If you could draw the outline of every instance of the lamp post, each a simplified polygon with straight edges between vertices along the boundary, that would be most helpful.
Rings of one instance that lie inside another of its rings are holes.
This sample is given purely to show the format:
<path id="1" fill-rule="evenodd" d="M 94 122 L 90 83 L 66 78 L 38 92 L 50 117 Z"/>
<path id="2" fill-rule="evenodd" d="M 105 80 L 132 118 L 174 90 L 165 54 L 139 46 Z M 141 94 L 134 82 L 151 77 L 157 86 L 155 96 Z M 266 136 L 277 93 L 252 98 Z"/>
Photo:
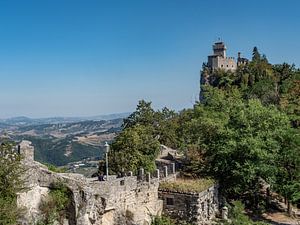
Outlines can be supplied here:
<path id="1" fill-rule="evenodd" d="M 105 143 L 104 147 L 105 146 L 106 160 L 106 180 L 108 180 L 108 159 L 109 145 L 106 141 Z"/>

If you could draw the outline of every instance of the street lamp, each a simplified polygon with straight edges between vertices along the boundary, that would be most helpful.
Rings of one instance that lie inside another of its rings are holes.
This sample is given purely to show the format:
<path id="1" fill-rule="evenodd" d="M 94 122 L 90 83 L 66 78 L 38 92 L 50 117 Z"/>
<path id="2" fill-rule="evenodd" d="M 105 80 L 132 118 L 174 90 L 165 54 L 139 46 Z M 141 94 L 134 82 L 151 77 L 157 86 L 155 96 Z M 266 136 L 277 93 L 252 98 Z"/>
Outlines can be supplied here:
<path id="1" fill-rule="evenodd" d="M 106 180 L 108 180 L 108 159 L 109 145 L 106 141 L 104 146 L 105 146 L 106 161 Z"/>

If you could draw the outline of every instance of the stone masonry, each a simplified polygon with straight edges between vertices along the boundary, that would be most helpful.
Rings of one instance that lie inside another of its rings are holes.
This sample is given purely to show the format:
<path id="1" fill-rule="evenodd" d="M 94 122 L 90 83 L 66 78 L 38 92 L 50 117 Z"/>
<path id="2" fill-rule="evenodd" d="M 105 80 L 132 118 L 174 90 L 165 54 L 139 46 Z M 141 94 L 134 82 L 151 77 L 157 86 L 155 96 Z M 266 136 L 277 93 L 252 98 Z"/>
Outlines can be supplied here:
<path id="1" fill-rule="evenodd" d="M 204 225 L 211 224 L 212 219 L 215 218 L 219 210 L 218 197 L 218 185 L 213 185 L 206 190 L 199 193 L 181 193 L 168 190 L 169 191 L 163 190 L 159 190 L 159 198 L 163 200 L 164 213 L 175 219 L 193 224 Z"/>

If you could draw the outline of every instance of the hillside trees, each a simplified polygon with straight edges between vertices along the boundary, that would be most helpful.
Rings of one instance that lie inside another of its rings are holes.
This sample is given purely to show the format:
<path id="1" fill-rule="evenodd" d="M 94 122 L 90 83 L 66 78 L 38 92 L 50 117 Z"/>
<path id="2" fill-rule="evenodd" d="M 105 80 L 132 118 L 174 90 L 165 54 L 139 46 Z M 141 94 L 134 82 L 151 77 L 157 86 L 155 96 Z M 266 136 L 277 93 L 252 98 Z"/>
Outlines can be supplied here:
<path id="1" fill-rule="evenodd" d="M 176 112 L 165 107 L 161 110 L 156 111 L 152 108 L 151 103 L 141 99 L 138 104 L 135 111 L 127 118 L 123 121 L 123 130 L 116 138 L 112 145 L 112 152 L 110 158 L 110 162 L 115 172 L 119 172 L 123 169 L 128 170 L 135 171 L 141 167 L 145 168 L 146 170 L 151 171 L 155 169 L 155 165 L 154 162 L 159 152 L 160 144 L 164 144 L 172 147 L 176 146 L 178 141 L 176 132 L 178 125 L 178 117 Z"/>
<path id="2" fill-rule="evenodd" d="M 280 145 L 281 147 L 278 154 L 276 155 L 276 159 L 278 167 L 278 172 L 276 178 L 276 184 L 275 188 L 283 195 L 288 203 L 288 211 L 290 211 L 290 203 L 296 204 L 300 202 L 300 134 L 299 130 L 290 128 L 284 133 L 279 138 Z"/>
<path id="3" fill-rule="evenodd" d="M 223 90 L 211 87 L 207 87 L 205 99 L 204 103 L 195 105 L 192 119 L 184 123 L 186 140 L 189 145 L 193 145 L 194 152 L 198 152 L 194 158 L 189 154 L 190 162 L 188 168 L 192 174 L 198 174 L 199 177 L 204 174 L 210 175 L 219 180 L 223 188 L 225 195 L 238 198 L 240 196 L 247 195 L 247 198 L 256 203 L 256 193 L 258 193 L 260 188 L 260 178 L 274 185 L 277 172 L 277 164 L 276 157 L 282 148 L 278 139 L 290 129 L 290 125 L 288 117 L 272 106 L 263 106 L 259 100 L 255 100 L 243 101 L 237 89 Z"/>
<path id="4" fill-rule="evenodd" d="M 300 71 L 293 66 L 285 63 L 278 65 L 271 65 L 265 56 L 260 54 L 256 47 L 253 52 L 253 60 L 247 64 L 239 66 L 235 72 L 220 70 L 212 71 L 209 77 L 205 64 L 203 68 L 207 82 L 202 87 L 201 94 L 202 98 L 200 103 L 196 103 L 192 109 L 184 109 L 179 114 L 166 108 L 161 111 L 156 111 L 151 108 L 151 102 L 140 101 L 135 112 L 124 122 L 124 129 L 113 144 L 114 155 L 121 154 L 116 163 L 125 166 L 132 163 L 135 169 L 142 165 L 151 165 L 150 161 L 155 159 L 155 151 L 142 151 L 143 146 L 150 150 L 149 146 L 163 144 L 182 150 L 186 157 L 185 174 L 193 177 L 202 176 L 210 176 L 219 180 L 224 196 L 233 199 L 245 199 L 249 205 L 258 207 L 260 200 L 259 194 L 263 185 L 270 184 L 271 188 L 284 196 L 290 202 L 299 204 L 300 194 L 300 152 L 299 148 L 300 100 Z M 155 140 L 155 144 L 149 140 Z"/>
<path id="5" fill-rule="evenodd" d="M 230 85 L 225 86 L 221 83 L 217 82 L 202 86 L 205 97 L 201 104 L 195 105 L 193 118 L 185 125 L 190 133 L 188 137 L 194 136 L 192 143 L 198 143 L 198 147 L 189 148 L 189 154 L 193 153 L 190 161 L 189 168 L 194 173 L 209 172 L 216 175 L 220 175 L 220 180 L 224 179 L 223 185 L 226 179 L 229 186 L 224 188 L 230 196 L 242 196 L 246 193 L 248 195 L 259 190 L 259 186 L 251 186 L 251 180 L 254 174 L 260 174 L 258 177 L 271 184 L 273 188 L 284 196 L 289 202 L 299 203 L 300 190 L 299 185 L 299 170 L 300 162 L 299 137 L 300 77 L 299 69 L 285 63 L 277 65 L 270 65 L 265 56 L 261 57 L 256 47 L 253 53 L 253 60 L 249 64 L 239 66 L 233 77 L 231 72 L 222 71 L 222 80 L 231 80 Z M 232 99 L 234 89 L 240 92 L 240 99 Z M 229 177 L 226 177 L 225 171 L 229 165 Z M 244 141 L 240 152 L 234 153 Z M 257 202 L 257 197 L 253 196 L 253 203 Z M 231 165 L 238 166 L 236 170 Z M 202 115 L 196 114 L 198 110 Z M 195 130 L 201 130 L 198 134 Z"/>
<path id="6" fill-rule="evenodd" d="M 5 142 L 0 145 L 0 224 L 11 225 L 16 225 L 21 212 L 17 205 L 17 193 L 21 192 L 24 189 L 22 175 L 23 177 L 24 172 L 20 162 L 22 157 L 13 150 L 13 144 Z"/>

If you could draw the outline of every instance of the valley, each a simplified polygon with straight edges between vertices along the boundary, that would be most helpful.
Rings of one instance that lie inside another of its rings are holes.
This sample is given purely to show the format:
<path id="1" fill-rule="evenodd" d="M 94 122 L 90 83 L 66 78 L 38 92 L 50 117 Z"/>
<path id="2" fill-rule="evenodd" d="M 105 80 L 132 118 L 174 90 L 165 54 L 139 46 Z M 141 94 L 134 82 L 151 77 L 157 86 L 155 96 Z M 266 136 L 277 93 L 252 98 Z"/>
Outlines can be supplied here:
<path id="1" fill-rule="evenodd" d="M 58 118 L 32 119 L 24 117 L 13 118 L 0 121 L 0 135 L 2 139 L 9 139 L 18 142 L 22 140 L 27 140 L 31 141 L 35 148 L 35 159 L 40 162 L 52 164 L 56 166 L 65 166 L 68 164 L 88 159 L 95 159 L 99 160 L 102 156 L 104 148 L 104 141 L 111 142 L 119 131 L 121 130 L 122 117 L 127 114 L 115 115 L 113 116 L 106 116 L 107 120 L 83 120 L 87 118 Z M 121 118 L 113 118 L 119 116 Z M 93 117 L 97 119 L 101 117 Z"/>

